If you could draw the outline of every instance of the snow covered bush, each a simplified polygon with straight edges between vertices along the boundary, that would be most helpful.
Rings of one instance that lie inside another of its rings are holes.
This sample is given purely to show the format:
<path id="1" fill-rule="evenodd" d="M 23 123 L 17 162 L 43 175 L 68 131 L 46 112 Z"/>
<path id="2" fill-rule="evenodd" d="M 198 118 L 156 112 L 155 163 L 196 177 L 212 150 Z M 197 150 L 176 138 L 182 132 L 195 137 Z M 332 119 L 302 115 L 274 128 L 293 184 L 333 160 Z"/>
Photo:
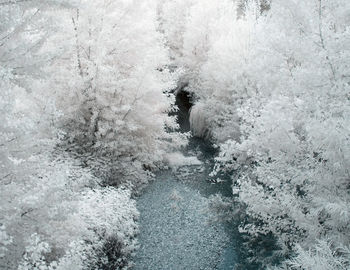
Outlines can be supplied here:
<path id="1" fill-rule="evenodd" d="M 251 32 L 255 22 L 252 18 L 248 17 L 244 19 L 236 21 L 237 13 L 237 7 L 230 1 L 222 1 L 218 8 L 221 12 L 217 19 L 210 24 L 208 32 L 210 45 L 206 55 L 207 60 L 200 66 L 197 79 L 190 84 L 189 88 L 199 100 L 192 109 L 190 118 L 191 122 L 191 129 L 196 136 L 214 138 L 215 141 L 222 142 L 230 138 L 237 139 L 240 135 L 236 110 L 240 105 L 242 100 L 248 95 L 245 85 L 249 83 L 244 66 L 246 60 L 250 55 L 249 46 Z M 202 134 L 204 130 L 206 134 Z"/>
<path id="2" fill-rule="evenodd" d="M 135 182 L 147 179 L 144 168 L 153 170 L 162 165 L 165 152 L 182 144 L 184 138 L 177 134 L 166 132 L 166 128 L 177 128 L 175 118 L 167 115 L 173 109 L 174 97 L 169 91 L 175 87 L 178 72 L 170 72 L 167 68 L 169 61 L 163 38 L 158 29 L 156 1 L 143 2 L 139 1 L 83 1 L 78 7 L 64 14 L 63 24 L 67 31 L 64 35 L 59 33 L 50 39 L 47 46 L 52 46 L 56 43 L 69 43 L 68 50 L 60 57 L 54 60 L 47 70 L 53 75 L 48 83 L 53 89 L 57 106 L 63 113 L 61 124 L 66 133 L 69 151 L 80 152 L 79 156 L 94 155 L 84 159 L 88 164 L 98 169 L 97 175 L 106 179 L 107 184 L 119 185 L 120 181 Z M 78 149 L 74 149 L 72 142 Z M 59 65 L 60 71 L 56 70 Z"/>
<path id="3" fill-rule="evenodd" d="M 164 28 L 169 24 L 169 20 L 174 23 L 164 30 L 166 38 L 174 57 L 173 62 L 177 65 L 181 66 L 185 73 L 182 78 L 188 85 L 185 90 L 190 92 L 196 102 L 191 110 L 191 128 L 194 135 L 209 138 L 215 137 L 219 141 L 223 141 L 228 138 L 238 138 L 239 132 L 235 108 L 232 104 L 231 95 L 235 95 L 239 100 L 242 94 L 240 90 L 232 86 L 238 79 L 244 81 L 244 72 L 237 63 L 238 60 L 244 63 L 245 55 L 249 54 L 249 43 L 247 39 L 251 25 L 245 21 L 236 21 L 238 7 L 233 1 L 224 1 L 189 1 L 186 5 L 180 1 L 168 1 L 162 5 L 161 21 Z M 170 16 L 166 16 L 169 12 L 165 7 L 171 7 L 176 11 L 181 8 L 181 14 L 175 13 Z M 173 21 L 180 16 L 181 20 Z M 228 127 L 232 124 L 235 128 Z"/>
<path id="4" fill-rule="evenodd" d="M 145 172 L 162 166 L 166 155 L 171 149 L 186 143 L 180 135 L 167 133 L 166 128 L 176 128 L 175 118 L 168 116 L 168 112 L 173 109 L 174 97 L 169 91 L 174 85 L 177 75 L 167 71 L 168 57 L 162 36 L 157 30 L 158 26 L 156 3 L 132 1 L 8 1 L 0 4 L 0 168 L 0 199 L 0 266 L 5 269 L 93 269 L 107 267 L 123 269 L 130 266 L 130 257 L 135 248 L 135 243 L 137 212 L 135 202 L 131 197 L 131 188 L 147 181 L 149 173 Z M 113 184 L 119 188 L 108 188 Z"/>
<path id="5" fill-rule="evenodd" d="M 18 268 L 22 270 L 37 269 L 60 269 L 64 270 L 75 269 L 96 269 L 104 266 L 113 267 L 113 269 L 125 269 L 129 267 L 129 257 L 136 248 L 135 235 L 137 231 L 137 226 L 135 222 L 138 215 L 135 202 L 130 199 L 130 190 L 109 188 L 103 190 L 99 189 L 89 190 L 79 195 L 77 206 L 77 210 L 70 215 L 66 223 L 70 222 L 69 227 L 66 227 L 64 232 L 70 234 L 68 241 L 64 243 L 65 246 L 60 257 L 56 250 L 63 244 L 58 242 L 63 235 L 62 234 L 54 235 L 58 237 L 50 241 L 51 245 L 47 242 L 42 240 L 38 234 L 31 235 L 28 241 L 29 245 L 26 247 L 23 259 Z M 110 253 L 106 252 L 104 248 L 109 245 Z"/>
<path id="6" fill-rule="evenodd" d="M 66 154 L 55 151 L 55 146 L 58 140 L 53 137 L 49 138 L 50 132 L 43 132 L 50 129 L 51 121 L 47 122 L 41 117 L 42 125 L 38 121 L 43 113 L 36 99 L 22 88 L 11 83 L 8 75 L 3 71 L 3 79 L 1 83 L 1 132 L 0 136 L 1 144 L 0 154 L 1 178 L 1 187 L 0 196 L 2 200 L 0 209 L 1 237 L 1 252 L 0 261 L 4 269 L 16 269 L 17 265 L 21 260 L 22 254 L 26 250 L 20 269 L 38 269 L 39 265 L 45 266 L 52 265 L 51 261 L 65 260 L 65 266 L 75 263 L 83 266 L 66 267 L 57 269 L 87 269 L 85 264 L 108 263 L 107 257 L 102 262 L 104 245 L 114 240 L 116 246 L 120 246 L 118 257 L 121 265 L 128 265 L 127 258 L 135 248 L 134 237 L 137 231 L 136 220 L 138 214 L 134 200 L 130 200 L 130 191 L 122 189 L 99 189 L 99 181 L 91 173 L 91 169 L 81 167 L 80 162 L 69 158 Z M 29 245 L 25 248 L 28 241 Z"/>
<path id="7" fill-rule="evenodd" d="M 202 48 L 195 65 L 197 72 L 188 88 L 200 99 L 191 110 L 191 123 L 194 134 L 205 137 L 208 133 L 220 146 L 220 152 L 213 174 L 227 172 L 233 175 L 233 190 L 238 202 L 244 206 L 249 217 L 241 227 L 241 231 L 255 236 L 273 234 L 277 236 L 283 252 L 289 253 L 298 244 L 306 250 L 317 245 L 317 240 L 326 237 L 337 246 L 348 246 L 350 229 L 349 210 L 349 167 L 350 163 L 349 132 L 349 71 L 349 22 L 349 2 L 340 0 L 336 1 L 315 0 L 306 2 L 297 0 L 289 1 L 276 0 L 262 13 L 259 1 L 246 1 L 243 16 L 238 15 L 234 3 L 212 3 L 213 12 L 204 21 L 212 20 L 206 28 L 204 47 L 192 46 L 192 48 Z M 225 6 L 219 19 L 214 19 L 219 9 L 216 5 Z M 191 37 L 189 27 L 187 37 Z M 189 53 L 196 51 L 190 48 Z"/>
<path id="8" fill-rule="evenodd" d="M 343 270 L 347 269 L 350 265 L 350 252 L 349 247 L 343 246 L 338 247 L 326 240 L 319 240 L 316 245 L 308 250 L 306 250 L 297 245 L 297 255 L 296 257 L 286 261 L 283 266 L 276 268 L 277 269 L 298 269 L 323 270 L 332 269 L 339 270 Z"/>

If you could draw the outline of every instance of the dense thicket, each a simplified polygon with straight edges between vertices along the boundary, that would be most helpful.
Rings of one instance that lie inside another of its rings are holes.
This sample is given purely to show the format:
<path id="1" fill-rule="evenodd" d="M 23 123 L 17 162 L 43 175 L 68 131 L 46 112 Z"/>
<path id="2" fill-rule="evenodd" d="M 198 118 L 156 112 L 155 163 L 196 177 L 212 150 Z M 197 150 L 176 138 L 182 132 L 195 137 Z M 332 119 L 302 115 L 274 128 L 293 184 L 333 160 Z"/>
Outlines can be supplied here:
<path id="1" fill-rule="evenodd" d="M 248 217 L 240 229 L 254 237 L 272 233 L 277 237 L 282 253 L 287 254 L 294 250 L 297 257 L 287 262 L 285 267 L 293 269 L 346 269 L 349 265 L 350 202 L 349 189 L 349 170 L 350 160 L 349 135 L 350 45 L 350 7 L 348 1 L 329 1 L 325 0 L 303 1 L 274 0 L 270 3 L 255 1 L 246 1 L 241 9 L 230 1 L 192 1 L 186 15 L 186 25 L 178 24 L 176 29 L 183 29 L 183 36 L 178 61 L 189 69 L 189 88 L 198 100 L 191 112 L 191 124 L 194 135 L 212 138 L 221 148 L 213 174 L 227 172 L 232 175 L 235 200 L 243 206 Z M 178 5 L 183 6 L 185 1 L 178 0 Z M 181 39 L 172 42 L 176 45 Z"/>
<path id="2" fill-rule="evenodd" d="M 177 79 L 176 71 L 168 72 L 168 55 L 162 36 L 158 30 L 156 1 L 67 1 L 4 1 L 0 3 L 0 109 L 1 113 L 0 128 L 1 203 L 0 212 L 0 269 L 93 269 L 101 267 L 127 268 L 130 264 L 128 259 L 135 248 L 136 221 L 138 214 L 135 203 L 131 196 L 142 184 L 147 182 L 152 171 L 162 167 L 167 153 L 172 149 L 186 143 L 185 137 L 165 131 L 177 127 L 174 117 L 167 116 L 173 108 L 174 98 L 170 91 Z"/>

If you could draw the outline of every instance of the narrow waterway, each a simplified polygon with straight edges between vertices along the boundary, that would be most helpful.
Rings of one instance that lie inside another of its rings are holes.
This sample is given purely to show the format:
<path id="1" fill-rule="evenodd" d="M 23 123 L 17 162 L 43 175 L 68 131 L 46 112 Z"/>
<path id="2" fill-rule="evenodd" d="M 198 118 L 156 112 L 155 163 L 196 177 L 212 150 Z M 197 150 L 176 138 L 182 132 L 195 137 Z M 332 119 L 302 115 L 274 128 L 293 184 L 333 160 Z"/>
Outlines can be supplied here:
<path id="1" fill-rule="evenodd" d="M 215 151 L 208 142 L 198 138 L 191 138 L 188 147 L 181 153 L 193 162 L 185 162 L 186 166 L 181 164 L 174 168 L 158 173 L 155 180 L 145 190 L 138 200 L 138 208 L 140 212 L 140 233 L 138 238 L 140 247 L 134 259 L 135 264 L 134 269 L 141 270 L 158 270 L 203 269 L 233 269 L 237 261 L 236 244 L 229 224 L 213 221 L 212 214 L 208 209 L 209 196 L 218 193 L 229 197 L 231 193 L 230 182 L 212 183 L 209 174 L 212 169 Z M 180 109 L 178 117 L 183 132 L 189 131 L 188 115 L 189 103 L 185 93 L 179 93 L 177 103 Z"/>

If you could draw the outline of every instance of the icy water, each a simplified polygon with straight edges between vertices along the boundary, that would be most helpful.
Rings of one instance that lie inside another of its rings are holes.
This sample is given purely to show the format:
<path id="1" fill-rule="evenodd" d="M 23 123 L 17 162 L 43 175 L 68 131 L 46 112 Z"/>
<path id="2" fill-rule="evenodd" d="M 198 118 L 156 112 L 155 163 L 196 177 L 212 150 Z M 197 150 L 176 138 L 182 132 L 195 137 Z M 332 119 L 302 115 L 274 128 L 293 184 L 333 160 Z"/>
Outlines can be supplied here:
<path id="1" fill-rule="evenodd" d="M 194 269 L 198 270 L 221 269 L 219 270 L 233 269 L 237 261 L 236 244 L 229 224 L 213 222 L 212 215 L 208 209 L 208 196 L 219 193 L 227 197 L 231 195 L 230 182 L 224 182 L 215 184 L 210 181 L 209 174 L 213 165 L 214 150 L 209 143 L 197 138 L 191 138 L 188 147 L 182 152 L 186 156 L 196 157 L 201 162 L 194 165 L 186 165 L 160 172 L 155 179 L 144 191 L 138 200 L 140 233 L 138 239 L 140 247 L 134 259 L 135 265 L 133 269 L 140 270 L 169 270 Z M 180 96 L 177 101 L 180 109 L 178 116 L 182 131 L 189 131 L 188 114 L 189 104 Z"/>
<path id="2" fill-rule="evenodd" d="M 189 149 L 187 154 L 196 154 L 202 165 L 192 165 L 182 166 L 175 170 L 164 171 L 158 174 L 156 180 L 148 186 L 138 201 L 138 208 L 140 212 L 140 231 L 139 240 L 140 248 L 135 258 L 135 269 L 154 270 L 159 269 L 233 269 L 236 261 L 235 243 L 231 239 L 232 235 L 229 231 L 226 224 L 218 222 L 214 223 L 211 214 L 208 210 L 208 198 L 211 194 L 220 193 L 227 193 L 230 188 L 228 183 L 212 184 L 208 175 L 212 165 L 203 153 L 198 139 L 192 139 Z"/>

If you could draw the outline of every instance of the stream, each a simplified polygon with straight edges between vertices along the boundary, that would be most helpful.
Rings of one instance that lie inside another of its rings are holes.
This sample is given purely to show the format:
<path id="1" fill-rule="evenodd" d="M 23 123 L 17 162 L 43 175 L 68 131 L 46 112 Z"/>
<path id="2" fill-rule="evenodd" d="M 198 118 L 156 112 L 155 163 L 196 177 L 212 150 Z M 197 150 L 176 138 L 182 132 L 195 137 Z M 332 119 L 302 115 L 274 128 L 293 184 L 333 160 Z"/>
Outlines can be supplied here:
<path id="1" fill-rule="evenodd" d="M 212 148 L 211 144 L 199 138 L 191 137 L 186 149 L 182 150 L 182 154 L 192 161 L 183 165 L 174 166 L 170 169 L 159 172 L 154 180 L 144 191 L 138 199 L 137 205 L 140 212 L 139 226 L 140 232 L 138 239 L 140 246 L 134 258 L 134 270 L 148 270 L 213 269 L 225 270 L 234 268 L 238 258 L 237 251 L 237 244 L 234 239 L 231 226 L 223 222 L 213 221 L 212 214 L 208 209 L 209 196 L 219 193 L 224 196 L 231 196 L 230 180 L 214 184 L 210 180 L 209 174 L 214 164 L 215 149 Z M 177 95 L 177 104 L 179 108 L 178 121 L 183 132 L 189 131 L 188 115 L 190 106 L 188 97 L 184 91 Z"/>

